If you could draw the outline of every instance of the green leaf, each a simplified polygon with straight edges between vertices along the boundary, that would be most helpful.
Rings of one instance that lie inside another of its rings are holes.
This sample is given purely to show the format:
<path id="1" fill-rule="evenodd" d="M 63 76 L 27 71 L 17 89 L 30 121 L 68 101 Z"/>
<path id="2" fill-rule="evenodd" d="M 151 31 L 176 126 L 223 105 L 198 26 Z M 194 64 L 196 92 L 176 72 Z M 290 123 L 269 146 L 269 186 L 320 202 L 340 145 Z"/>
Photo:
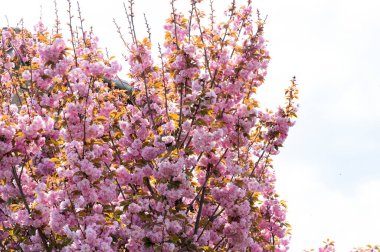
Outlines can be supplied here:
<path id="1" fill-rule="evenodd" d="M 145 247 L 152 247 L 154 244 L 149 237 L 145 237 L 141 240 L 143 240 Z"/>
<path id="2" fill-rule="evenodd" d="M 168 187 L 169 190 L 174 189 L 178 189 L 181 184 L 181 181 L 170 181 Z"/>

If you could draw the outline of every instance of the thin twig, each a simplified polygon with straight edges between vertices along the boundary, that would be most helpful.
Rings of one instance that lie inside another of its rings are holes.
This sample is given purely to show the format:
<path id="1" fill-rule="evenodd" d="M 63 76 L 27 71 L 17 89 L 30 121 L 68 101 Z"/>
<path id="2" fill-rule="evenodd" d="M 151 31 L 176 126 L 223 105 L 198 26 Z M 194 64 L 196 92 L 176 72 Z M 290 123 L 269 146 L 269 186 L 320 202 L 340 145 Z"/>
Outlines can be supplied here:
<path id="1" fill-rule="evenodd" d="M 134 0 L 128 0 L 128 1 L 130 5 L 129 4 L 130 15 L 131 23 L 132 27 L 131 25 L 132 30 L 135 40 L 136 44 L 137 43 L 137 39 L 135 27 L 134 22 L 134 11 L 133 13 Z"/>
<path id="2" fill-rule="evenodd" d="M 205 185 L 208 179 L 209 170 L 208 172 L 207 170 L 206 181 L 203 187 L 202 188 L 202 192 L 199 204 L 198 212 L 197 215 L 194 230 L 194 235 L 197 234 L 198 229 L 202 211 L 204 200 L 205 195 L 206 187 Z"/>
<path id="3" fill-rule="evenodd" d="M 84 238 L 86 238 L 86 235 L 83 229 L 80 224 L 79 219 L 77 215 L 75 207 L 73 202 L 71 198 L 70 197 L 69 193 L 66 189 L 67 196 L 69 200 L 70 204 L 70 207 L 76 221 L 79 229 L 81 232 Z M 65 184 L 65 190 L 66 188 L 66 182 Z"/>
<path id="4" fill-rule="evenodd" d="M 218 248 L 222 243 L 225 239 L 225 237 L 224 237 L 216 244 L 215 245 L 213 249 L 215 251 L 217 251 Z"/>
<path id="5" fill-rule="evenodd" d="M 196 164 L 194 165 L 190 171 L 190 173 L 192 173 L 198 163 L 201 158 L 203 154 L 203 152 L 201 152 L 198 157 L 197 160 Z"/>
<path id="6" fill-rule="evenodd" d="M 167 90 L 167 85 L 165 75 L 165 71 L 163 57 L 161 47 L 159 43 L 158 45 L 161 62 L 162 78 L 164 86 L 164 90 L 165 106 L 166 114 L 167 118 L 169 118 L 168 107 Z"/>
<path id="7" fill-rule="evenodd" d="M 124 38 L 124 37 L 121 31 L 121 28 L 117 23 L 115 19 L 114 17 L 113 22 L 115 25 L 117 30 L 117 34 L 118 33 L 120 37 L 123 42 L 124 46 L 128 47 L 128 45 Z"/>
<path id="8" fill-rule="evenodd" d="M 207 168 L 205 181 L 203 185 L 202 184 L 201 193 L 202 191 L 201 197 L 199 202 L 199 206 L 195 224 L 194 229 L 194 234 L 198 234 L 197 233 L 199 226 L 200 219 L 203 205 L 204 203 L 204 199 L 206 191 L 207 183 L 209 179 L 211 176 L 211 166 L 208 166 Z M 227 148 L 223 154 L 220 158 L 216 165 L 215 165 L 213 169 L 216 169 L 217 167 L 220 163 L 229 149 Z M 199 192 L 195 198 L 196 200 L 197 196 L 198 198 Z M 193 201 L 191 204 L 195 201 L 193 199 Z"/>
<path id="9" fill-rule="evenodd" d="M 110 142 L 111 142 L 113 150 L 114 150 L 121 166 L 123 163 L 120 153 L 116 146 L 114 142 L 110 131 L 109 132 Z M 129 185 L 135 195 L 137 192 L 137 188 L 131 184 L 129 184 Z"/>
<path id="10" fill-rule="evenodd" d="M 268 142 L 264 147 L 262 152 L 259 158 L 256 162 L 254 167 L 251 172 L 249 176 L 250 177 L 252 176 L 255 170 L 258 166 L 259 163 L 263 157 L 266 151 L 265 149 L 269 146 L 270 142 L 269 140 Z"/>
<path id="11" fill-rule="evenodd" d="M 144 15 L 145 24 L 146 26 L 149 40 L 151 41 L 151 29 L 147 20 L 146 14 L 144 12 L 143 16 Z"/>
<path id="12" fill-rule="evenodd" d="M 21 180 L 19 180 L 19 176 L 17 174 L 16 168 L 14 167 L 12 167 L 12 172 L 14 179 L 15 180 L 21 196 L 22 200 L 27 211 L 30 216 L 31 214 L 31 210 L 28 203 L 26 199 L 26 195 L 25 195 L 21 184 Z M 51 250 L 51 248 L 49 246 L 47 238 L 43 232 L 42 232 L 41 228 L 37 228 L 38 233 L 42 241 L 44 247 L 46 251 L 50 252 Z M 33 229 L 35 228 L 33 227 L 32 227 Z M 21 175 L 20 176 L 21 178 Z"/>
<path id="13" fill-rule="evenodd" d="M 56 34 L 59 34 L 60 26 L 61 23 L 60 22 L 58 12 L 57 0 L 54 0 L 54 4 L 55 20 L 55 24 Z"/>
<path id="14" fill-rule="evenodd" d="M 81 11 L 79 1 L 77 1 L 78 11 L 78 16 L 80 23 L 80 27 L 82 34 L 82 38 L 85 45 L 86 43 L 86 36 L 83 25 L 84 18 L 83 20 Z"/>
<path id="15" fill-rule="evenodd" d="M 151 106 L 151 100 L 149 99 L 148 90 L 148 84 L 147 80 L 145 76 L 145 74 L 143 74 L 144 86 L 145 90 L 145 94 L 147 102 L 148 108 L 148 112 L 149 112 L 153 127 L 156 128 L 155 122 L 153 116 Z"/>
<path id="16" fill-rule="evenodd" d="M 150 185 L 150 181 L 148 177 L 146 177 L 143 179 L 147 187 L 153 198 L 156 198 L 157 193 L 155 192 L 151 184 Z"/>
<path id="17" fill-rule="evenodd" d="M 130 35 L 131 33 L 132 40 L 134 44 L 137 44 L 137 41 L 136 34 L 134 26 L 134 22 L 133 18 L 134 18 L 133 8 L 133 4 L 134 4 L 133 0 L 130 0 L 128 1 L 130 5 L 127 9 L 126 5 L 127 4 L 123 3 L 125 14 L 126 15 L 129 27 Z M 130 12 L 128 12 L 128 9 L 129 7 Z"/>
<path id="18" fill-rule="evenodd" d="M 188 43 L 192 42 L 191 41 L 191 36 L 192 22 L 193 14 L 195 6 L 195 4 L 192 0 L 191 6 L 190 15 L 188 23 Z"/>
<path id="19" fill-rule="evenodd" d="M 209 223 L 210 224 L 212 222 L 219 216 L 224 212 L 225 208 L 224 208 L 216 214 L 217 211 L 220 205 L 221 204 L 218 204 L 212 215 L 211 215 L 206 223 L 203 228 L 200 234 L 197 238 L 197 242 L 199 240 L 205 231 Z"/>
<path id="20" fill-rule="evenodd" d="M 196 16 L 196 18 L 200 35 L 201 40 L 203 45 L 204 56 L 205 60 L 205 66 L 209 74 L 210 78 L 212 78 L 211 69 L 210 70 L 210 65 L 206 48 L 206 44 L 204 38 L 202 29 L 201 24 L 201 23 L 198 11 L 194 2 L 194 9 Z"/>
<path id="21" fill-rule="evenodd" d="M 74 56 L 76 67 L 78 67 L 78 62 L 76 50 L 75 39 L 73 27 L 72 23 L 72 19 L 73 17 L 71 11 L 71 1 L 69 0 L 67 0 L 69 7 L 68 6 L 69 22 L 69 26 L 71 37 L 71 41 L 73 49 Z"/>
<path id="22" fill-rule="evenodd" d="M 215 14 L 214 16 L 215 10 L 213 6 L 213 2 L 214 4 L 213 0 L 209 0 L 210 12 L 211 29 L 212 32 L 214 27 L 215 22 L 214 17 L 215 19 Z"/>
<path id="23" fill-rule="evenodd" d="M 182 118 L 183 102 L 183 88 L 184 84 L 182 83 L 180 83 L 180 104 L 179 119 L 178 126 L 179 124 L 179 129 L 177 133 L 178 134 L 177 137 L 177 148 L 179 148 L 178 142 L 179 143 L 182 132 Z"/>
<path id="24" fill-rule="evenodd" d="M 119 182 L 118 181 L 117 177 L 114 177 L 116 183 L 119 189 L 120 193 L 121 193 L 124 200 L 125 201 L 127 201 L 127 199 L 125 195 Z M 112 173 L 112 169 L 111 171 L 110 166 L 108 166 L 106 162 L 104 162 L 105 166 L 106 166 L 108 171 L 111 173 Z"/>
<path id="25" fill-rule="evenodd" d="M 171 0 L 172 13 L 174 26 L 174 30 L 177 50 L 179 50 L 180 49 L 178 40 L 177 29 L 177 17 L 176 10 L 174 4 L 174 2 L 177 0 Z"/>

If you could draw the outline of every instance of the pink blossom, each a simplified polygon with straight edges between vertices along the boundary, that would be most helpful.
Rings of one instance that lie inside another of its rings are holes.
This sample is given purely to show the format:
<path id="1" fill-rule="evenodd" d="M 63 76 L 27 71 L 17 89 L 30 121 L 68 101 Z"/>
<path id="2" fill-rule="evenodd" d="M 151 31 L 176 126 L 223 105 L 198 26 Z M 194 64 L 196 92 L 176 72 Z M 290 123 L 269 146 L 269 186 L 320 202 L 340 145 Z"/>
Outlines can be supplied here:
<path id="1" fill-rule="evenodd" d="M 144 147 L 142 150 L 142 154 L 141 152 L 142 157 L 146 160 L 150 160 L 154 159 L 157 155 L 157 149 L 158 148 L 152 147 L 147 146 L 149 147 Z"/>

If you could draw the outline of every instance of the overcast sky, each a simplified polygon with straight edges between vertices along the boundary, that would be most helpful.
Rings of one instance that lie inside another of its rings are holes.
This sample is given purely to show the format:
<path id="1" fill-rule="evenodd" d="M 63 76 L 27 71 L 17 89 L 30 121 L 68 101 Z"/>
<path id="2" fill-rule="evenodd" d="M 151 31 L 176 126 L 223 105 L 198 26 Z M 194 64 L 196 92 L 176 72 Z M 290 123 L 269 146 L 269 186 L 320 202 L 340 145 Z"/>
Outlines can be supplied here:
<path id="1" fill-rule="evenodd" d="M 267 15 L 266 36 L 272 59 L 266 84 L 259 92 L 263 105 L 273 108 L 282 103 L 283 90 L 293 75 L 297 76 L 300 92 L 300 112 L 296 126 L 292 129 L 284 148 L 275 161 L 278 179 L 278 191 L 288 203 L 288 219 L 294 228 L 290 251 L 300 251 L 318 246 L 327 237 L 336 241 L 337 251 L 349 251 L 352 247 L 370 244 L 380 244 L 380 167 L 379 163 L 380 151 L 380 63 L 380 20 L 379 15 L 380 1 L 372 0 L 253 0 L 255 7 L 260 8 L 262 15 Z M 87 26 L 93 26 L 102 46 L 107 47 L 115 56 L 120 56 L 121 44 L 112 21 L 114 17 L 123 28 L 127 28 L 121 0 L 96 1 L 80 0 L 82 10 Z M 6 14 L 12 27 L 23 17 L 26 26 L 30 27 L 38 22 L 42 8 L 42 20 L 50 25 L 54 19 L 53 0 L 2 0 L 0 7 L 0 24 L 6 26 Z M 142 24 L 138 27 L 143 37 L 145 31 L 142 12 L 146 13 L 153 30 L 154 40 L 158 42 L 163 38 L 162 25 L 169 12 L 169 0 L 136 0 L 138 21 Z M 57 0 L 62 21 L 66 20 L 67 0 Z M 224 0 L 213 0 L 218 8 L 226 6 L 228 1 Z M 178 9 L 187 9 L 186 0 L 178 0 Z M 76 11 L 76 1 L 72 6 Z"/>

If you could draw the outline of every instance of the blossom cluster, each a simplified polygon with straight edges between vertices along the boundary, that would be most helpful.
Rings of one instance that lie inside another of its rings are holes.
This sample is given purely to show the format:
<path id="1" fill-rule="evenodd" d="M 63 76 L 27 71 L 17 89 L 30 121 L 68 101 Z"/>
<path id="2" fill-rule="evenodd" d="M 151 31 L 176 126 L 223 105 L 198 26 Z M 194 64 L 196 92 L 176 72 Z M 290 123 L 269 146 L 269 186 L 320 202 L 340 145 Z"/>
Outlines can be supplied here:
<path id="1" fill-rule="evenodd" d="M 192 1 L 190 14 L 186 16 L 175 10 L 173 1 L 173 11 L 165 26 L 165 40 L 158 60 L 152 56 L 152 46 L 149 37 L 139 40 L 134 34 L 133 15 L 129 16 L 132 43 L 127 44 L 125 58 L 130 67 L 127 78 L 133 89 L 132 93 L 117 89 L 106 80 L 116 79 L 121 67 L 116 61 L 105 56 L 97 44 L 97 38 L 91 33 L 76 34 L 66 41 L 59 33 L 49 33 L 43 24 L 39 23 L 32 34 L 24 29 L 1 29 L 0 44 L 0 247 L 7 251 L 246 251 L 286 251 L 289 245 L 290 227 L 285 218 L 286 206 L 275 190 L 275 176 L 271 156 L 278 154 L 296 117 L 297 88 L 294 79 L 285 94 L 285 105 L 274 112 L 260 108 L 256 91 L 265 81 L 267 66 L 270 58 L 263 35 L 264 21 L 259 18 L 256 23 L 253 19 L 251 1 L 240 7 L 233 4 L 226 12 L 227 20 L 218 24 L 204 14 L 198 6 L 200 1 Z M 212 22 L 204 26 L 205 19 Z"/>
<path id="2" fill-rule="evenodd" d="M 310 250 L 304 250 L 304 252 L 311 252 L 315 251 L 322 252 L 335 252 L 336 250 L 335 246 L 335 242 L 329 239 L 323 242 L 325 244 L 317 250 L 312 249 Z M 351 252 L 379 252 L 380 250 L 380 246 L 374 245 L 376 246 L 368 245 L 364 247 L 360 247 L 352 249 Z"/>

